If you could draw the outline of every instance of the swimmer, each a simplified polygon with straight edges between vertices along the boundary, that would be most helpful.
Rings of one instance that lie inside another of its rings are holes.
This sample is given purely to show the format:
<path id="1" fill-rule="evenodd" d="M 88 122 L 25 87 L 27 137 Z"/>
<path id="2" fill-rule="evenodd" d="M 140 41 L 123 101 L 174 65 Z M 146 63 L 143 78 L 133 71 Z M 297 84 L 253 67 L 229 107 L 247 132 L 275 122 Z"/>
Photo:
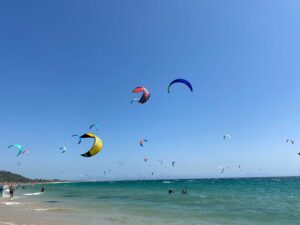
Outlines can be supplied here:
<path id="1" fill-rule="evenodd" d="M 170 189 L 168 191 L 169 195 L 170 194 L 174 193 L 174 191 Z"/>
<path id="2" fill-rule="evenodd" d="M 185 188 L 181 190 L 182 195 L 183 194 L 187 194 L 187 188 Z"/>

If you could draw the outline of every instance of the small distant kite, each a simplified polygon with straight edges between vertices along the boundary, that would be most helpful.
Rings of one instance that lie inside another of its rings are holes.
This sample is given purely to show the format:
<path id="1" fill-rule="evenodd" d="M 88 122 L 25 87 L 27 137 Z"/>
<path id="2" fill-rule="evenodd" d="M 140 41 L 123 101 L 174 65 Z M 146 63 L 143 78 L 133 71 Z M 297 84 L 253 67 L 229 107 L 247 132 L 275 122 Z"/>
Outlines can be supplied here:
<path id="1" fill-rule="evenodd" d="M 172 164 L 172 166 L 175 166 L 175 161 L 173 161 Z"/>
<path id="2" fill-rule="evenodd" d="M 67 150 L 68 149 L 64 146 L 59 148 L 62 152 L 63 153 L 65 153 Z"/>
<path id="3" fill-rule="evenodd" d="M 225 168 L 222 166 L 219 167 L 221 173 L 224 173 Z"/>
<path id="4" fill-rule="evenodd" d="M 286 140 L 287 143 L 291 143 L 293 146 L 295 142 L 293 141 L 295 140 L 289 139 Z"/>
<path id="5" fill-rule="evenodd" d="M 92 126 L 91 124 L 89 128 L 90 130 L 95 129 L 97 131 L 99 131 L 99 125 L 97 124 L 92 124 Z"/>
<path id="6" fill-rule="evenodd" d="M 136 87 L 132 92 L 136 93 L 143 92 L 142 96 L 140 97 L 142 98 L 136 98 L 131 101 L 131 104 L 136 101 L 142 104 L 146 103 L 149 100 L 150 96 L 150 92 L 144 87 Z"/>
<path id="7" fill-rule="evenodd" d="M 81 139 L 80 135 L 75 134 L 71 136 L 74 137 L 78 137 L 79 141 L 78 140 L 78 144 L 80 144 L 82 140 Z"/>
<path id="8" fill-rule="evenodd" d="M 300 152 L 298 154 L 300 157 Z"/>
<path id="9" fill-rule="evenodd" d="M 22 150 L 22 154 L 24 154 L 29 155 L 29 151 L 28 150 L 24 150 L 23 152 Z"/>
<path id="10" fill-rule="evenodd" d="M 149 141 L 145 139 L 141 139 L 139 143 L 141 147 L 144 147 L 144 142 L 145 142 Z"/>
<path id="11" fill-rule="evenodd" d="M 144 158 L 144 162 L 147 162 L 148 160 L 148 158 Z"/>
<path id="12" fill-rule="evenodd" d="M 168 93 L 170 93 L 170 89 L 172 85 L 176 83 L 180 83 L 184 84 L 189 87 L 190 91 L 193 92 L 193 90 L 192 86 L 190 82 L 184 79 L 177 79 L 173 80 L 169 85 L 168 88 Z"/>
<path id="13" fill-rule="evenodd" d="M 20 156 L 21 155 L 23 151 L 23 147 L 19 144 L 14 144 L 9 146 L 8 147 L 8 148 L 12 148 L 13 147 L 17 148 L 18 152 L 17 156 Z"/>
<path id="14" fill-rule="evenodd" d="M 94 143 L 91 149 L 87 152 L 83 154 L 81 154 L 81 156 L 86 157 L 91 157 L 95 155 L 99 152 L 100 152 L 103 146 L 102 141 L 101 139 L 94 134 L 92 133 L 87 133 L 85 134 L 79 137 L 81 138 L 79 139 L 84 138 L 92 138 L 94 139 Z"/>
<path id="15" fill-rule="evenodd" d="M 229 134 L 224 134 L 223 137 L 224 140 L 232 138 L 231 137 L 231 135 Z"/>

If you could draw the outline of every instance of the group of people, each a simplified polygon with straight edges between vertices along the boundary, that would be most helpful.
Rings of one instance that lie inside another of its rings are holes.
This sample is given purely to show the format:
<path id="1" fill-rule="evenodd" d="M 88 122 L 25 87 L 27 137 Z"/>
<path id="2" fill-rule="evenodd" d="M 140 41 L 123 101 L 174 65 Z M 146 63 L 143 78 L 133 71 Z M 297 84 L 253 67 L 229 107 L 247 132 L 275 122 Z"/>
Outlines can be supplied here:
<path id="1" fill-rule="evenodd" d="M 12 185 L 9 186 L 9 191 L 10 199 L 12 199 L 14 195 L 15 189 L 16 188 Z M 3 195 L 4 189 L 4 185 L 0 184 L 0 197 L 4 196 Z"/>
<path id="2" fill-rule="evenodd" d="M 187 188 L 186 187 L 181 190 L 181 194 L 184 194 L 182 195 L 187 194 Z M 169 194 L 173 194 L 175 192 L 171 189 L 169 189 L 168 192 Z"/>
<path id="3" fill-rule="evenodd" d="M 9 185 L 9 189 L 8 187 L 9 192 L 9 196 L 10 200 L 14 197 L 15 187 L 14 185 Z M 3 197 L 3 194 L 5 187 L 3 184 L 0 184 L 0 197 Z M 46 188 L 42 187 L 40 192 L 43 193 L 45 192 L 45 189 Z M 25 186 L 22 186 L 22 189 L 25 189 Z"/>

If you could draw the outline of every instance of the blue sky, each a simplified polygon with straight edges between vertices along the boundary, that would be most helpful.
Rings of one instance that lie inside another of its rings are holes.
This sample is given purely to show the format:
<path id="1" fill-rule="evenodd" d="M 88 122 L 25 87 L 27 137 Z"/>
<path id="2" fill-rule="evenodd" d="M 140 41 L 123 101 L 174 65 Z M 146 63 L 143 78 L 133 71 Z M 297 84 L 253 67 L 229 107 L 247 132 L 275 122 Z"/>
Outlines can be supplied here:
<path id="1" fill-rule="evenodd" d="M 300 150 L 300 124 L 299 120 L 300 78 L 300 3 L 296 1 L 162 1 L 8 1 L 0 3 L 0 99 L 1 115 L 0 144 L 1 148 L 0 169 L 9 170 L 34 178 L 85 179 L 86 175 L 93 179 L 162 178 L 252 176 L 299 175 L 300 159 L 297 155 Z M 93 122 L 101 125 L 98 134 L 103 139 L 104 149 L 92 159 L 79 156 L 90 147 L 91 142 L 86 140 L 79 146 L 70 135 L 86 133 Z M 147 104 L 130 104 L 130 99 L 138 97 L 130 91 L 137 86 L 146 86 L 152 94 Z M 186 78 L 193 84 L 194 92 L 190 93 L 186 87 L 178 85 L 173 87 L 171 94 L 167 94 L 167 86 L 174 78 Z M 18 142 L 31 152 L 30 156 L 15 157 L 16 153 L 6 147 Z M 150 141 L 142 149 L 138 144 L 142 136 Z M 68 146 L 68 153 L 60 154 L 59 146 Z M 219 166 L 231 166 L 222 175 L 219 171 Z M 285 143 L 286 138 L 292 138 L 296 142 L 294 146 Z M 230 133 L 232 138 L 226 141 L 222 139 L 223 133 Z M 110 169 L 111 173 L 104 177 L 102 172 Z M 146 157 L 150 159 L 148 165 L 142 160 Z M 159 166 L 159 159 L 164 160 L 164 166 Z M 171 166 L 171 161 L 176 161 L 176 167 Z M 119 161 L 124 162 L 124 166 L 117 165 Z M 242 171 L 238 170 L 237 165 L 242 165 Z M 21 166 L 16 165 L 21 160 Z"/>

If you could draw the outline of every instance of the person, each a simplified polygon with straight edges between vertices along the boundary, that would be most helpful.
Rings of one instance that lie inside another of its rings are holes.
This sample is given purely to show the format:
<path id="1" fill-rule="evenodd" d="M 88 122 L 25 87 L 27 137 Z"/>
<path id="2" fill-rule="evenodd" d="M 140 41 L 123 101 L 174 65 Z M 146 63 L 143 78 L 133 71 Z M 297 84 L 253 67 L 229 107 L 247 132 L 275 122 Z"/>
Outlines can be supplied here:
<path id="1" fill-rule="evenodd" d="M 185 188 L 181 190 L 182 195 L 183 194 L 187 194 L 187 188 Z"/>
<path id="2" fill-rule="evenodd" d="M 168 192 L 170 194 L 174 193 L 173 190 L 169 189 Z"/>
<path id="3" fill-rule="evenodd" d="M 2 184 L 0 184 L 0 197 L 2 197 L 4 188 Z"/>
<path id="4" fill-rule="evenodd" d="M 14 195 L 14 191 L 15 189 L 13 185 L 10 185 L 9 187 L 10 201 L 12 199 Z"/>
<path id="5" fill-rule="evenodd" d="M 45 192 L 45 188 L 43 187 L 42 186 L 41 192 L 44 193 Z"/>

